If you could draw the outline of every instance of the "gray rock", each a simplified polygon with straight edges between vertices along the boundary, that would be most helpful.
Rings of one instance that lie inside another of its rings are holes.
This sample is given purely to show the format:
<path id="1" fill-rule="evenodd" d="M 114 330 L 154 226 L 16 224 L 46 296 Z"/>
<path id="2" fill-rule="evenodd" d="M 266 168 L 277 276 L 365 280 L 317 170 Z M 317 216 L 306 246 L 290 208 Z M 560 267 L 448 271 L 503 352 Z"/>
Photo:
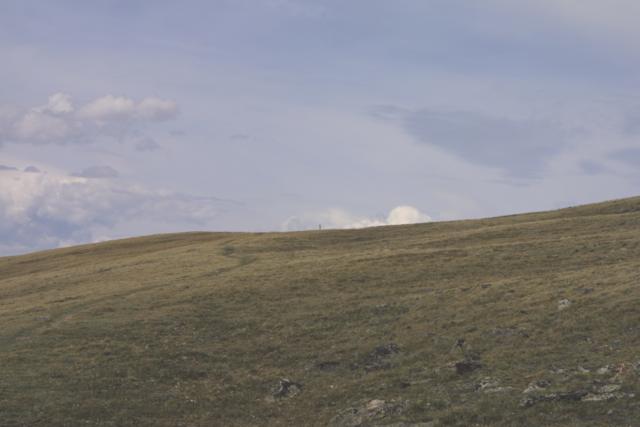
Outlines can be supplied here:
<path id="1" fill-rule="evenodd" d="M 558 310 L 561 311 L 568 308 L 572 303 L 569 299 L 563 299 L 558 302 Z"/>
<path id="2" fill-rule="evenodd" d="M 615 392 L 621 389 L 621 385 L 619 384 L 608 384 L 599 388 L 598 391 L 600 393 L 610 393 Z"/>
<path id="3" fill-rule="evenodd" d="M 522 407 L 529 407 L 539 402 L 564 401 L 580 401 L 584 398 L 590 394 L 586 391 L 578 390 L 576 391 L 563 392 L 544 394 L 528 394 L 523 398 L 521 400 L 519 405 Z"/>
<path id="4" fill-rule="evenodd" d="M 551 383 L 547 380 L 541 379 L 543 380 L 536 380 L 531 382 L 523 392 L 523 394 L 529 394 L 533 393 L 538 392 L 550 386 Z"/>
<path id="5" fill-rule="evenodd" d="M 530 407 L 534 405 L 537 401 L 537 400 L 535 397 L 531 396 L 526 396 L 520 400 L 519 405 L 521 407 Z"/>
<path id="6" fill-rule="evenodd" d="M 612 393 L 589 393 L 581 399 L 581 401 L 586 402 L 590 402 L 605 401 L 614 399 L 617 397 L 616 394 Z"/>
<path id="7" fill-rule="evenodd" d="M 592 392 L 582 398 L 581 400 L 587 402 L 607 401 L 610 400 L 627 397 L 635 397 L 635 395 L 631 393 L 627 394 L 620 391 L 623 385 L 617 384 L 607 384 L 595 389 L 593 392 Z"/>
<path id="8" fill-rule="evenodd" d="M 353 407 L 344 410 L 331 419 L 329 425 L 333 427 L 354 427 L 374 425 L 390 417 L 400 415 L 406 408 L 408 402 L 400 401 L 388 401 L 377 399 L 363 401 Z"/>
<path id="9" fill-rule="evenodd" d="M 486 378 L 481 379 L 479 383 L 475 387 L 475 391 L 489 394 L 492 393 L 497 393 L 506 392 L 514 389 L 510 387 L 501 386 L 499 381 L 495 379 L 488 377 L 484 377 Z"/>
<path id="10" fill-rule="evenodd" d="M 303 387 L 302 384 L 284 378 L 280 379 L 278 385 L 274 389 L 272 396 L 278 399 L 285 398 L 289 398 L 301 393 Z"/>
<path id="11" fill-rule="evenodd" d="M 435 427 L 436 425 L 436 421 L 429 421 L 427 422 L 407 423 L 403 422 L 390 424 L 385 424 L 384 427 Z M 382 427 L 382 425 L 377 425 L 374 427 Z"/>

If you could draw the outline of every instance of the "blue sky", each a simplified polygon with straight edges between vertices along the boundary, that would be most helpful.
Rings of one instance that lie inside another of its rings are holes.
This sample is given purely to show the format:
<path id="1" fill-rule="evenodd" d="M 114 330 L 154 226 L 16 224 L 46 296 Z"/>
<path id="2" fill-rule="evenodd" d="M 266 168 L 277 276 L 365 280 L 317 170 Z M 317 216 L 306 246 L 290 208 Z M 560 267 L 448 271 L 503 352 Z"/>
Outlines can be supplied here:
<path id="1" fill-rule="evenodd" d="M 630 0 L 486 0 L 365 0 L 70 1 L 4 1 L 0 7 L 0 255 L 150 233 L 191 230 L 287 230 L 323 227 L 338 228 L 480 217 L 547 209 L 634 195 L 640 181 L 640 99 L 639 95 L 640 33 L 634 18 L 640 15 L 640 4 Z"/>

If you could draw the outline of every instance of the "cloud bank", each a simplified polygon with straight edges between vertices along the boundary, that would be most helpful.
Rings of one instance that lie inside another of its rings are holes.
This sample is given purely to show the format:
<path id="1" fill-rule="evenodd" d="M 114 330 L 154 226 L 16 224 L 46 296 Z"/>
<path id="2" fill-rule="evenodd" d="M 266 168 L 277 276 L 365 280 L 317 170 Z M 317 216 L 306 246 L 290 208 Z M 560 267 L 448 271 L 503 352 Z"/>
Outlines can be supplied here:
<path id="1" fill-rule="evenodd" d="M 116 178 L 119 176 L 119 172 L 113 168 L 109 166 L 91 166 L 71 175 L 78 177 L 91 178 Z"/>
<path id="2" fill-rule="evenodd" d="M 145 98 L 137 102 L 131 98 L 109 95 L 98 98 L 78 108 L 74 106 L 71 96 L 64 93 L 57 93 L 50 96 L 46 104 L 21 111 L 14 108 L 5 107 L 0 110 L 0 143 L 47 144 L 60 144 L 92 142 L 101 138 L 121 139 L 139 132 L 145 125 L 175 119 L 179 113 L 178 105 L 173 101 L 152 97 Z"/>
<path id="3" fill-rule="evenodd" d="M 28 172 L 13 170 L 0 170 L 0 255 L 13 254 L 35 250 L 103 240 L 105 236 L 136 234 L 142 234 L 146 231 L 139 229 L 131 233 L 126 231 L 128 224 L 138 222 L 146 223 L 149 227 L 146 232 L 153 232 L 195 227 L 200 228 L 208 224 L 229 207 L 228 203 L 214 198 L 202 198 L 179 193 L 156 190 L 106 179 L 96 179 L 52 173 Z"/>
<path id="4" fill-rule="evenodd" d="M 352 214 L 342 209 L 336 208 L 317 213 L 306 214 L 301 216 L 293 216 L 286 220 L 282 227 L 283 231 L 298 231 L 317 228 L 321 226 L 326 229 L 355 229 L 380 226 L 411 224 L 429 222 L 432 220 L 429 216 L 421 212 L 417 208 L 407 205 L 404 205 L 393 208 L 386 217 L 380 218 L 374 218 L 358 216 Z"/>

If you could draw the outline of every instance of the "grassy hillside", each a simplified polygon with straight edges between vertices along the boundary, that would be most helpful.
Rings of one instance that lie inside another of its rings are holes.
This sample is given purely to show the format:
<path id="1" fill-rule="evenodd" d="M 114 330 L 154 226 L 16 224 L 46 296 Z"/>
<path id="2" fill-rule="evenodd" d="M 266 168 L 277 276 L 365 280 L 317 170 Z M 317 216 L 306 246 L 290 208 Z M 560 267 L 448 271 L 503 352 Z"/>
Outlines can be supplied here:
<path id="1" fill-rule="evenodd" d="M 639 425 L 640 415 L 640 197 L 558 211 L 480 220 L 339 231 L 316 231 L 278 234 L 198 233 L 152 236 L 63 249 L 0 259 L 0 426 L 171 426 L 320 425 L 347 426 L 366 425 L 423 426 L 456 425 Z"/>

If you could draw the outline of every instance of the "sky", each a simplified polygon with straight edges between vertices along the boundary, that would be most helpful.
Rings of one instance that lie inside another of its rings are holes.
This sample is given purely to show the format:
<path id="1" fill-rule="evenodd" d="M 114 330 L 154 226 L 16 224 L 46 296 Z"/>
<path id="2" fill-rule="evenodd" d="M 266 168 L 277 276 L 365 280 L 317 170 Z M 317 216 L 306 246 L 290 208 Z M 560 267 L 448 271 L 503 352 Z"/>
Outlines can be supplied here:
<path id="1" fill-rule="evenodd" d="M 636 195 L 640 180 L 640 25 L 640 3 L 634 0 L 212 0 L 163 1 L 115 0 L 2 0 L 0 10 L 0 256 L 146 234 L 195 230 L 218 231 L 283 231 L 322 228 L 345 228 L 475 218 L 551 209 Z"/>

